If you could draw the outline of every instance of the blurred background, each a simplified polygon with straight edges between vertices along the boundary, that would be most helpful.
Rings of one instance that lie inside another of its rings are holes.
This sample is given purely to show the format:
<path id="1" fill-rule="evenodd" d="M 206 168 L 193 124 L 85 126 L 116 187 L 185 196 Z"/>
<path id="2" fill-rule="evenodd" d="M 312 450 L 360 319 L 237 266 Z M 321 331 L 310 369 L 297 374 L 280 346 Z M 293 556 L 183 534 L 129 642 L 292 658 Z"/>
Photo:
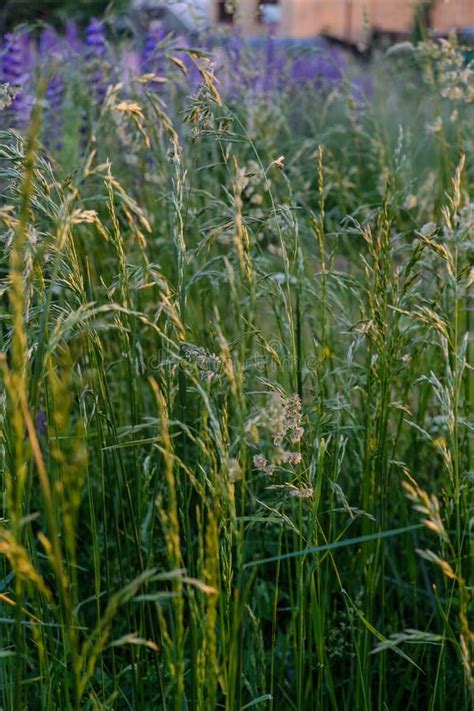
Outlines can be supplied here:
<path id="1" fill-rule="evenodd" d="M 261 4 L 255 9 L 255 0 L 240 0 L 236 3 L 225 0 L 207 0 L 204 4 L 210 23 L 225 22 L 239 26 L 244 33 L 253 34 L 261 32 L 264 24 L 274 24 L 276 32 L 281 35 L 294 37 L 306 37 L 318 34 L 328 34 L 352 42 L 365 42 L 368 33 L 409 33 L 417 22 L 421 22 L 435 33 L 445 33 L 458 28 L 474 24 L 474 2 L 470 0 L 425 0 L 421 2 L 410 0 L 273 0 Z"/>
<path id="2" fill-rule="evenodd" d="M 248 37 L 266 34 L 269 30 L 280 37 L 307 38 L 322 34 L 359 47 L 365 46 L 374 38 L 386 37 L 395 40 L 410 34 L 427 30 L 436 35 L 445 35 L 454 30 L 463 31 L 470 35 L 470 28 L 474 26 L 474 0 L 266 0 L 263 4 L 256 0 L 187 0 L 180 2 L 173 0 L 83 0 L 79 3 L 75 0 L 5 0 L 0 9 L 0 32 L 7 32 L 20 23 L 45 22 L 60 27 L 71 19 L 83 25 L 93 16 L 115 16 L 119 27 L 126 27 L 130 21 L 146 22 L 153 18 L 160 20 L 168 31 L 195 31 L 226 29 Z"/>

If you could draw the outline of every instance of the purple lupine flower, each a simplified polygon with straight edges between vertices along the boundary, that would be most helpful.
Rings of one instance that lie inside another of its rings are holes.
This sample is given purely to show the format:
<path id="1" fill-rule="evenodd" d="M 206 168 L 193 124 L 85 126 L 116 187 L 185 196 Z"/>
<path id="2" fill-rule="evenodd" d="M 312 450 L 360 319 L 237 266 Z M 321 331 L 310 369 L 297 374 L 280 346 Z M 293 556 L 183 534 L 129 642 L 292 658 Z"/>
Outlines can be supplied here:
<path id="1" fill-rule="evenodd" d="M 330 88 L 342 80 L 343 64 L 340 53 L 334 48 L 329 50 L 324 47 L 317 47 L 308 51 L 301 53 L 294 58 L 291 67 L 291 79 L 294 84 L 302 84 L 311 83 L 320 89 Z"/>
<path id="2" fill-rule="evenodd" d="M 294 57 L 291 66 L 290 74 L 294 83 L 299 85 L 309 83 L 315 80 L 314 71 L 314 64 L 313 57 L 307 55 L 302 53 Z"/>
<path id="3" fill-rule="evenodd" d="M 259 91 L 261 82 L 261 73 L 260 68 L 264 63 L 261 56 L 261 44 L 255 46 L 255 42 L 251 44 L 248 40 L 242 40 L 232 45 L 231 56 L 231 64 L 232 70 L 236 70 L 238 61 L 238 69 L 236 89 L 236 95 L 244 89 L 247 91 Z"/>
<path id="4" fill-rule="evenodd" d="M 2 77 L 7 82 L 17 86 L 23 82 L 24 71 L 23 52 L 19 36 L 8 32 L 4 37 L 4 46 L 2 54 Z"/>
<path id="5" fill-rule="evenodd" d="M 239 27 L 231 35 L 228 45 L 226 46 L 231 65 L 237 71 L 239 75 L 242 75 L 242 67 L 241 65 L 244 58 L 243 56 L 247 48 Z"/>
<path id="6" fill-rule="evenodd" d="M 39 50 L 40 56 L 49 59 L 50 55 L 59 53 L 60 43 L 59 37 L 53 28 L 48 26 L 43 29 L 40 35 L 39 44 Z"/>
<path id="7" fill-rule="evenodd" d="M 162 72 L 164 67 L 163 56 L 159 46 L 166 36 L 165 30 L 160 22 L 155 21 L 150 23 L 146 37 L 141 60 L 141 69 L 143 73 L 153 72 L 158 74 Z"/>
<path id="8" fill-rule="evenodd" d="M 47 146 L 54 144 L 57 149 L 61 149 L 61 143 L 59 139 L 62 122 L 62 106 L 64 90 L 64 82 L 61 72 L 61 61 L 64 56 L 64 49 L 60 39 L 53 28 L 47 27 L 42 32 L 40 38 L 39 47 L 40 57 L 44 60 L 50 76 L 45 96 L 46 102 L 46 134 L 45 139 Z"/>
<path id="9" fill-rule="evenodd" d="M 195 91 L 200 85 L 202 81 L 201 75 L 194 62 L 187 52 L 180 53 L 176 55 L 181 59 L 186 68 L 188 73 L 187 78 L 187 83 L 189 91 Z M 192 46 L 190 38 L 183 35 L 177 36 L 175 42 L 178 47 L 188 48 Z"/>
<path id="10" fill-rule="evenodd" d="M 204 47 L 205 51 L 212 55 L 217 45 L 217 41 L 215 36 L 211 33 L 209 32 L 205 34 Z"/>
<path id="11" fill-rule="evenodd" d="M 332 47 L 329 51 L 323 52 L 320 56 L 320 62 L 319 66 L 320 76 L 326 84 L 332 84 L 340 82 L 343 79 L 344 63 L 341 53 L 336 47 Z"/>
<path id="12" fill-rule="evenodd" d="M 86 59 L 88 66 L 89 81 L 92 94 L 96 102 L 100 105 L 102 104 L 106 93 L 108 83 L 107 78 L 109 68 L 106 60 L 107 52 L 107 48 L 105 36 L 105 26 L 103 22 L 92 17 L 86 29 L 85 46 L 86 44 Z"/>
<path id="13" fill-rule="evenodd" d="M 143 74 L 152 73 L 162 77 L 165 71 L 165 56 L 161 44 L 166 37 L 166 32 L 159 21 L 152 21 L 149 26 L 140 60 L 140 69 Z M 153 82 L 149 85 L 152 90 L 157 91 L 163 87 L 159 82 Z"/>
<path id="14" fill-rule="evenodd" d="M 54 145 L 57 150 L 61 150 L 62 144 L 60 137 L 61 129 L 63 122 L 62 113 L 62 109 L 64 90 L 64 80 L 57 71 L 50 80 L 46 91 L 47 113 L 48 120 L 46 141 L 49 146 L 54 139 Z"/>
<path id="15" fill-rule="evenodd" d="M 79 37 L 79 33 L 77 25 L 73 20 L 66 21 L 65 30 L 65 38 L 68 48 L 74 52 L 79 53 L 81 49 L 81 41 Z"/>
<path id="16" fill-rule="evenodd" d="M 46 93 L 48 108 L 56 117 L 61 110 L 64 88 L 64 81 L 60 74 L 55 74 L 50 81 Z"/>
<path id="17" fill-rule="evenodd" d="M 27 85 L 30 77 L 27 68 L 26 44 L 24 38 L 17 34 L 9 33 L 4 36 L 4 42 L 1 65 L 3 81 L 10 84 L 18 89 L 17 93 L 13 101 L 8 110 L 11 126 L 20 130 L 25 128 L 29 121 L 32 107 L 32 97 L 28 91 Z"/>
<path id="18" fill-rule="evenodd" d="M 89 48 L 89 56 L 96 57 L 106 57 L 106 52 L 105 27 L 103 21 L 93 18 L 92 17 L 86 29 L 85 45 Z"/>
<path id="19" fill-rule="evenodd" d="M 274 31 L 270 30 L 267 35 L 265 49 L 265 57 L 263 81 L 263 91 L 266 92 L 270 91 L 275 88 L 275 80 L 276 48 Z"/>
<path id="20" fill-rule="evenodd" d="M 228 42 L 220 44 L 213 38 L 212 54 L 217 66 L 217 73 L 219 74 L 221 82 L 221 91 L 228 99 L 235 97 L 242 85 L 242 80 L 239 81 L 241 70 L 239 63 L 240 46 L 232 35 Z"/>
<path id="21" fill-rule="evenodd" d="M 368 105 L 373 96 L 374 87 L 373 86 L 373 76 L 368 70 L 354 79 L 351 85 L 351 94 L 357 109 L 361 109 Z"/>
<path id="22" fill-rule="evenodd" d="M 28 30 L 24 29 L 17 34 L 20 44 L 24 69 L 26 73 L 31 74 L 35 65 L 36 59 L 36 47 Z"/>

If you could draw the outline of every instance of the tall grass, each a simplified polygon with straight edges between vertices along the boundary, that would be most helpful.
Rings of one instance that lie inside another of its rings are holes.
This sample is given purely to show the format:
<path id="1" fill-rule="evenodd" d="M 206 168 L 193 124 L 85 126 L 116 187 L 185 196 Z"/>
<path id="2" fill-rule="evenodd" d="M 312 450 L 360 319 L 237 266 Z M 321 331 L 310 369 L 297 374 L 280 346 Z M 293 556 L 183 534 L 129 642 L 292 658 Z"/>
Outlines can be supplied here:
<path id="1" fill-rule="evenodd" d="M 1 134 L 2 264 L 2 457 L 0 706 L 6 709 L 393 709 L 470 709 L 474 699 L 472 595 L 472 344 L 469 339 L 473 286 L 471 100 L 461 52 L 453 46 L 424 43 L 415 51 L 416 67 L 403 57 L 383 58 L 371 102 L 356 99 L 347 84 L 330 93 L 277 93 L 247 97 L 246 105 L 225 103 L 207 60 L 193 55 L 203 82 L 194 98 L 169 88 L 167 107 L 149 75 L 134 83 L 134 96 L 110 86 L 100 111 L 91 115 L 86 142 L 71 105 L 61 152 L 50 155 L 42 144 L 46 129 L 38 101 L 26 136 L 12 129 Z M 174 58 L 170 74 L 184 68 Z M 461 95 L 448 89 L 464 83 Z"/>

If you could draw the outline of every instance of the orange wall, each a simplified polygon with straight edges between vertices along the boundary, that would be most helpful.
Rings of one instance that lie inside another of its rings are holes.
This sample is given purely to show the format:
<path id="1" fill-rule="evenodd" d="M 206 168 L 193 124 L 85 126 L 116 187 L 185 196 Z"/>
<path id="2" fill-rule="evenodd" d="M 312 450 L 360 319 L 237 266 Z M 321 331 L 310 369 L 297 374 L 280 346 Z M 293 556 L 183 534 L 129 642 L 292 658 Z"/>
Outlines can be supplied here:
<path id="1" fill-rule="evenodd" d="M 283 36 L 305 37 L 324 32 L 356 41 L 362 39 L 368 24 L 372 27 L 388 31 L 408 31 L 412 28 L 415 0 L 280 0 L 282 12 L 282 21 L 278 31 Z M 434 31 L 447 32 L 461 26 L 474 26 L 474 0 L 438 0 L 438 4 L 432 14 Z M 239 18 L 238 22 L 245 34 L 261 33 L 266 28 L 255 21 L 259 0 L 236 0 Z M 215 0 L 210 0 L 211 8 L 215 7 Z M 215 13 L 211 10 L 211 17 L 215 21 Z"/>
<path id="2" fill-rule="evenodd" d="M 390 0 L 376 0 L 372 3 L 371 14 L 371 24 L 376 27 L 385 30 L 410 30 L 413 21 L 414 9 L 415 3 L 411 0 L 396 0 L 393 2 Z"/>
<path id="3" fill-rule="evenodd" d="M 448 2 L 440 1 L 433 14 L 433 30 L 441 32 L 447 32 L 456 27 L 474 26 L 474 0 L 452 0 Z"/>
<path id="4" fill-rule="evenodd" d="M 296 36 L 306 36 L 320 32 L 325 30 L 337 32 L 339 34 L 343 33 L 344 19 L 344 0 L 310 0 L 287 0 L 282 3 L 282 21 L 281 34 L 285 34 L 286 27 L 289 35 Z"/>
<path id="5" fill-rule="evenodd" d="M 337 36 L 347 37 L 356 40 L 362 38 L 367 27 L 367 23 L 385 30 L 400 29 L 410 29 L 413 15 L 413 0 L 281 0 L 283 11 L 282 34 L 287 33 L 296 36 L 308 36 L 322 31 L 326 31 Z"/>

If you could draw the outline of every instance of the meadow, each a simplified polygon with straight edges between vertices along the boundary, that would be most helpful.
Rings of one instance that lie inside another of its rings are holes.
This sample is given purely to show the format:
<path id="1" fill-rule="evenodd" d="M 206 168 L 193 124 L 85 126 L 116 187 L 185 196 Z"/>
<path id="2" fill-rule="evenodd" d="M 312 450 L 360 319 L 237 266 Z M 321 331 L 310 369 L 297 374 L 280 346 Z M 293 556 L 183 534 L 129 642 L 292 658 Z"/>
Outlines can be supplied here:
<path id="1" fill-rule="evenodd" d="M 70 24 L 64 36 L 48 28 L 21 28 L 3 40 L 0 98 L 1 471 L 0 560 L 0 709 L 231 711 L 239 709 L 360 711 L 410 709 L 468 711 L 474 702 L 472 341 L 469 337 L 473 305 L 474 64 L 454 39 L 399 45 L 360 61 L 320 41 L 297 47 L 266 40 L 249 44 L 235 36 L 197 41 L 168 35 L 155 25 L 146 35 L 116 37 L 108 24 L 92 20 L 84 33 Z"/>

